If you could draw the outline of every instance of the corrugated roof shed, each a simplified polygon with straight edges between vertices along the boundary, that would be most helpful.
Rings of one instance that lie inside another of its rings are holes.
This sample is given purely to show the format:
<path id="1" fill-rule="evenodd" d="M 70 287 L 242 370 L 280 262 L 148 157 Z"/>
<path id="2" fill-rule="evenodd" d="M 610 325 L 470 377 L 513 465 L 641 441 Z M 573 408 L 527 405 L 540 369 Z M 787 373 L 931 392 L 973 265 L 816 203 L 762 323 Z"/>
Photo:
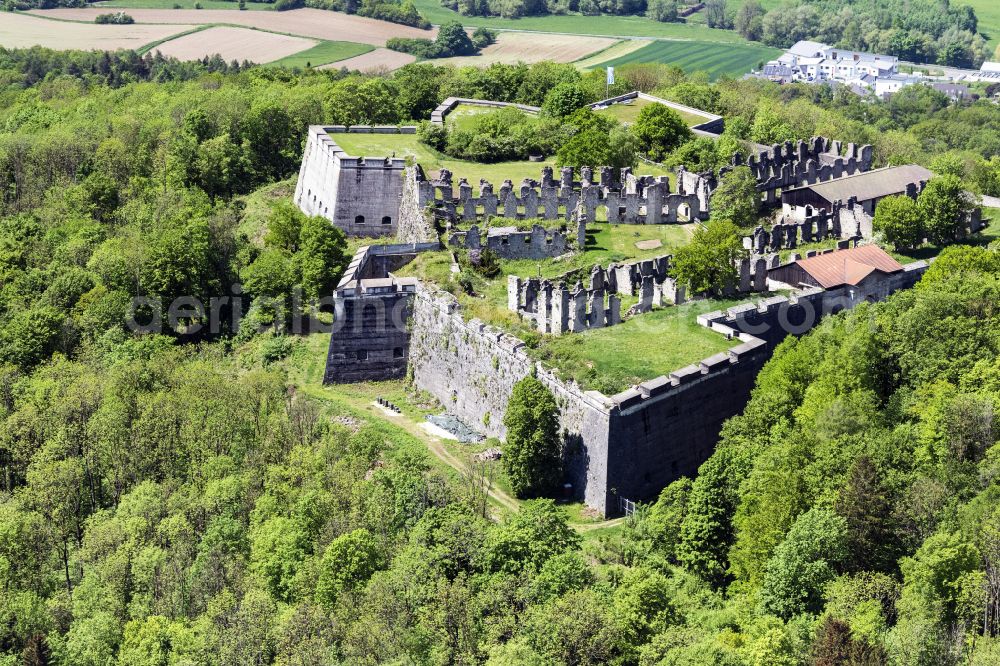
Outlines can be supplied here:
<path id="1" fill-rule="evenodd" d="M 857 285 L 872 273 L 878 271 L 889 274 L 904 270 L 903 266 L 876 245 L 867 245 L 818 255 L 795 262 L 824 288 L 831 288 L 847 284 Z"/>
<path id="2" fill-rule="evenodd" d="M 788 190 L 788 194 L 800 190 L 810 189 L 830 203 L 837 201 L 845 202 L 854 195 L 859 202 L 904 193 L 907 185 L 929 180 L 934 174 L 920 165 L 905 165 L 874 170 L 863 173 Z"/>

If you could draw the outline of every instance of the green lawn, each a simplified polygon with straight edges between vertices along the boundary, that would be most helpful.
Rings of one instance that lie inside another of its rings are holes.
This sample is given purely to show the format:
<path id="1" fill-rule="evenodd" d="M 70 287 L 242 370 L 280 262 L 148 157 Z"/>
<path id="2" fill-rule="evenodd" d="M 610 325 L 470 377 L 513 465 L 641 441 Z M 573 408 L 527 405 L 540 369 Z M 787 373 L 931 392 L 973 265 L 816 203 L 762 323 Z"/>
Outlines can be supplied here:
<path id="1" fill-rule="evenodd" d="M 962 4 L 970 5 L 975 10 L 978 20 L 978 26 L 980 31 L 988 38 L 990 46 L 996 50 L 1000 44 L 1000 3 L 995 0 L 963 0 Z M 990 58 L 995 60 L 996 56 Z"/>
<path id="2" fill-rule="evenodd" d="M 445 116 L 447 124 L 461 130 L 471 129 L 473 123 L 476 116 L 488 113 L 496 112 L 499 108 L 467 104 L 459 104 Z"/>
<path id="3" fill-rule="evenodd" d="M 772 59 L 780 54 L 780 50 L 760 45 L 747 43 L 728 45 L 721 47 L 716 43 L 704 41 L 657 41 L 630 53 L 600 63 L 594 67 L 616 66 L 632 63 L 647 63 L 651 62 L 664 63 L 678 66 L 688 72 L 704 71 L 713 79 L 723 75 L 738 76 L 750 71 L 760 62 Z"/>
<path id="4" fill-rule="evenodd" d="M 353 57 L 372 51 L 375 47 L 365 44 L 336 41 L 324 41 L 308 49 L 267 64 L 270 66 L 282 66 L 291 68 L 298 67 L 303 68 L 309 66 L 316 67 Z"/>
<path id="5" fill-rule="evenodd" d="M 479 179 L 484 178 L 494 185 L 495 192 L 506 178 L 518 185 L 523 178 L 539 179 L 543 166 L 551 166 L 558 172 L 553 157 L 540 162 L 520 161 L 489 163 L 479 163 L 451 158 L 419 142 L 416 135 L 339 133 L 332 137 L 350 156 L 385 157 L 394 154 L 398 157 L 412 157 L 428 172 L 435 172 L 445 167 L 452 172 L 456 186 L 460 177 L 466 177 L 478 193 Z M 635 172 L 644 175 L 671 175 L 667 171 L 643 163 Z"/>
<path id="6" fill-rule="evenodd" d="M 640 99 L 636 99 L 628 103 L 621 103 L 612 105 L 597 112 L 601 114 L 613 117 L 622 123 L 633 123 L 637 118 L 640 111 L 646 106 L 657 103 L 648 100 Z M 675 110 L 689 126 L 694 126 L 710 121 L 709 117 L 676 110 Z"/>
<path id="7" fill-rule="evenodd" d="M 481 177 L 494 184 L 495 191 L 508 177 L 516 184 L 525 178 L 539 179 L 543 165 L 554 166 L 554 162 L 551 158 L 541 162 L 520 161 L 485 164 L 451 158 L 419 142 L 416 135 L 378 134 L 356 134 L 340 133 L 332 137 L 348 154 L 355 156 L 382 157 L 394 154 L 398 157 L 412 157 L 424 168 L 425 172 L 435 172 L 443 168 L 449 169 L 453 173 L 456 186 L 460 177 L 465 177 L 477 189 Z"/>
<path id="8" fill-rule="evenodd" d="M 543 336 L 538 346 L 530 352 L 547 364 L 558 369 L 563 377 L 573 379 L 584 387 L 599 390 L 608 395 L 622 391 L 634 384 L 663 375 L 728 349 L 736 343 L 697 324 L 696 318 L 700 314 L 733 306 L 739 301 L 708 300 L 659 309 L 633 318 L 617 326 L 558 336 Z"/>

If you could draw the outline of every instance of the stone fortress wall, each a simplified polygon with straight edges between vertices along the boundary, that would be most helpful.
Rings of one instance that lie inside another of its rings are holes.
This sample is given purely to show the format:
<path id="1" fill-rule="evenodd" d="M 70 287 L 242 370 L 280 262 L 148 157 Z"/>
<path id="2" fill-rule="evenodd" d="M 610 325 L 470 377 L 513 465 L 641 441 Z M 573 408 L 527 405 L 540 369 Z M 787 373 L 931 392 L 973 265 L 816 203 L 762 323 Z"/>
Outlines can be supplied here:
<path id="1" fill-rule="evenodd" d="M 323 216 L 350 236 L 373 236 L 396 235 L 399 225 L 399 216 L 403 190 L 403 173 L 406 165 L 404 158 L 388 157 L 351 157 L 336 144 L 335 135 L 339 133 L 415 133 L 415 127 L 364 126 L 354 127 L 316 125 L 310 127 L 294 196 L 295 203 L 305 214 Z"/>
<path id="2" fill-rule="evenodd" d="M 435 244 L 378 246 L 360 249 L 337 292 L 346 321 L 361 323 L 347 335 L 333 334 L 325 382 L 343 382 L 400 377 L 409 365 L 416 386 L 431 393 L 451 413 L 490 436 L 504 437 L 503 419 L 513 384 L 533 372 L 553 391 L 560 409 L 560 427 L 566 446 L 567 475 L 578 497 L 605 515 L 621 512 L 620 500 L 652 500 L 664 486 L 681 475 L 692 475 L 713 450 L 723 422 L 743 409 L 759 371 L 777 343 L 787 335 L 807 333 L 823 316 L 865 301 L 881 299 L 896 290 L 912 286 L 927 267 L 922 261 L 906 267 L 905 272 L 873 285 L 874 292 L 852 287 L 830 290 L 811 289 L 792 297 L 776 297 L 699 317 L 699 323 L 734 341 L 734 348 L 612 396 L 584 390 L 533 360 L 522 341 L 478 320 L 465 321 L 455 297 L 407 278 L 394 278 L 390 273 L 422 250 L 435 248 Z M 365 315 L 365 306 L 378 303 L 409 318 L 387 332 L 378 331 L 379 318 Z M 608 277 L 607 269 L 597 269 L 600 281 Z M 607 294 L 612 285 L 601 284 Z"/>
<path id="3" fill-rule="evenodd" d="M 441 246 L 435 242 L 422 244 L 404 244 L 360 247 L 355 254 L 334 292 L 334 330 L 331 337 L 324 374 L 324 383 L 342 383 L 393 379 L 403 377 L 406 372 L 410 339 L 407 324 L 411 315 L 412 301 L 418 282 L 412 278 L 395 278 L 391 272 L 411 262 L 418 252 L 437 249 Z"/>

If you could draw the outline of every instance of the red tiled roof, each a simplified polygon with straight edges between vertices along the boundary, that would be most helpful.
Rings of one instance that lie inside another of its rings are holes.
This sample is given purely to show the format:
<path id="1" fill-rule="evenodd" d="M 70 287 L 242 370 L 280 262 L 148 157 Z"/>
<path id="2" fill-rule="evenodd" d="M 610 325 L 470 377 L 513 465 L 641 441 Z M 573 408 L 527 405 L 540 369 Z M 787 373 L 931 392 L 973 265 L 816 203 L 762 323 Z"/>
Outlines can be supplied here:
<path id="1" fill-rule="evenodd" d="M 889 274 L 904 270 L 902 266 L 877 245 L 867 245 L 836 251 L 798 260 L 797 264 L 802 268 L 824 288 L 830 288 L 846 284 L 857 285 L 874 271 L 879 271 Z"/>

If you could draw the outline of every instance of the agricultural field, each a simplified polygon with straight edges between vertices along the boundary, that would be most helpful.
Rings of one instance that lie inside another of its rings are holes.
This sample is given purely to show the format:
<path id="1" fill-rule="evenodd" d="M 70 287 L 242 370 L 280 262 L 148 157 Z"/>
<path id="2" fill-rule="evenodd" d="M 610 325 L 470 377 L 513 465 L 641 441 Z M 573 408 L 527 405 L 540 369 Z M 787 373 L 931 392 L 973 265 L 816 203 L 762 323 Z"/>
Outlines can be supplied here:
<path id="1" fill-rule="evenodd" d="M 394 70 L 416 61 L 416 56 L 380 47 L 359 55 L 327 64 L 318 69 L 338 69 L 345 68 L 349 70 L 357 70 L 363 72 L 380 72 Z"/>
<path id="2" fill-rule="evenodd" d="M 626 103 L 622 103 L 614 104 L 604 109 L 597 111 L 597 113 L 610 116 L 622 123 L 631 123 L 636 120 L 641 110 L 646 106 L 658 103 L 652 101 L 641 99 L 636 99 Z M 675 109 L 674 109 L 690 127 L 708 122 L 711 118 Z"/>
<path id="3" fill-rule="evenodd" d="M 587 57 L 573 62 L 579 69 L 589 69 L 597 66 L 604 61 L 624 56 L 642 48 L 650 44 L 652 40 L 640 39 L 626 39 L 617 42 L 608 48 L 598 52 L 594 53 Z"/>
<path id="4" fill-rule="evenodd" d="M 360 44 L 348 42 L 332 41 L 323 41 L 310 48 L 269 63 L 276 66 L 297 67 L 310 66 L 320 68 L 325 65 L 333 64 L 367 54 L 375 50 L 371 45 Z"/>
<path id="5" fill-rule="evenodd" d="M 430 61 L 440 64 L 448 64 L 457 66 L 472 65 L 487 65 L 495 62 L 508 63 L 524 62 L 531 63 L 546 60 L 564 63 L 573 62 L 613 46 L 617 40 L 582 35 L 540 34 L 516 32 L 502 32 L 497 35 L 496 43 L 484 48 L 479 55 L 448 58 Z"/>
<path id="6" fill-rule="evenodd" d="M 711 42 L 740 44 L 746 42 L 734 31 L 712 29 L 705 26 L 682 23 L 661 23 L 642 16 L 587 16 L 578 14 L 556 15 L 510 19 L 492 17 L 464 16 L 441 5 L 439 0 L 415 0 L 415 6 L 424 17 L 436 25 L 449 21 L 456 20 L 467 26 L 483 26 L 501 30 L 530 31 L 629 38 L 628 37 L 702 40 Z"/>
<path id="7" fill-rule="evenodd" d="M 195 32 L 165 42 L 153 48 L 164 56 L 185 60 L 199 59 L 217 54 L 227 61 L 237 60 L 241 62 L 245 60 L 258 63 L 266 63 L 286 58 L 291 55 L 310 50 L 317 45 L 315 41 L 303 38 L 243 28 L 218 26 Z"/>
<path id="8" fill-rule="evenodd" d="M 716 43 L 693 41 L 675 41 L 659 40 L 651 43 L 635 51 L 594 64 L 591 68 L 622 65 L 632 63 L 644 63 L 655 62 L 676 65 L 688 72 L 704 71 L 713 79 L 723 75 L 738 76 L 750 71 L 760 62 L 770 60 L 780 54 L 780 50 L 755 44 L 727 45 L 723 48 Z"/>
<path id="9" fill-rule="evenodd" d="M 123 28 L 135 32 L 141 24 L 181 23 L 193 25 L 216 24 L 230 24 L 320 40 L 352 42 L 382 47 L 389 37 L 416 37 L 433 38 L 436 31 L 429 31 L 352 15 L 315 9 L 301 9 L 282 12 L 251 12 L 222 9 L 207 10 L 137 9 L 128 11 L 137 23 Z M 53 18 L 92 23 L 97 14 L 106 13 L 106 9 L 92 8 L 59 8 L 47 10 L 32 10 L 32 14 Z"/>
<path id="10" fill-rule="evenodd" d="M 218 9 L 227 10 L 238 10 L 238 2 L 234 0 L 107 0 L 100 2 L 92 3 L 92 6 L 104 9 L 175 9 L 174 5 L 179 5 L 183 9 L 195 9 L 194 4 L 199 3 L 203 9 L 210 10 Z M 273 3 L 257 2 L 245 2 L 245 10 L 256 11 L 273 11 Z"/>
<path id="11" fill-rule="evenodd" d="M 4 12 L 0 21 L 0 46 L 11 48 L 28 47 L 36 45 L 56 49 L 99 49 L 103 50 L 138 49 L 150 43 L 162 40 L 195 29 L 197 25 L 189 24 L 155 25 L 103 25 L 56 21 L 29 15 Z"/>

